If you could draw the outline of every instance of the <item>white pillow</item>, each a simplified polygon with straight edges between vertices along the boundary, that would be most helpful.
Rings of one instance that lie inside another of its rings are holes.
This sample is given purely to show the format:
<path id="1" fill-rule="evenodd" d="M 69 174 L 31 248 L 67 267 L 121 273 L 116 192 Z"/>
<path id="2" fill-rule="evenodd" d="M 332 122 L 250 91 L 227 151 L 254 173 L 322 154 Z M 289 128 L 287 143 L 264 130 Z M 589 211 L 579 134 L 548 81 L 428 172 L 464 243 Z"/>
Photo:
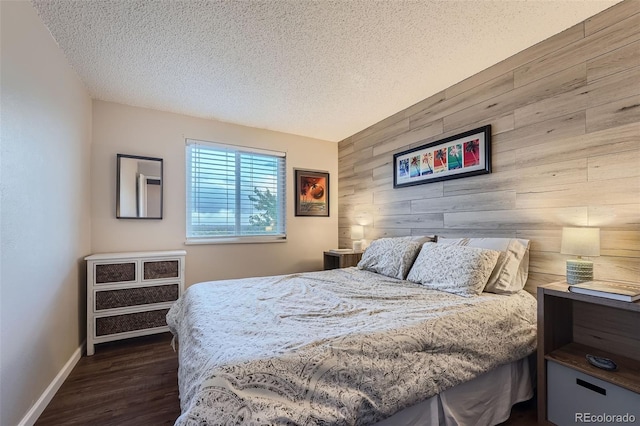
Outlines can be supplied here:
<path id="1" fill-rule="evenodd" d="M 481 294 L 497 262 L 500 252 L 493 250 L 457 245 L 430 243 L 425 243 L 407 276 L 407 280 L 421 284 L 428 288 L 455 294 L 467 297 Z"/>
<path id="2" fill-rule="evenodd" d="M 399 279 L 405 279 L 422 246 L 421 242 L 412 239 L 412 237 L 399 237 L 395 238 L 382 238 L 373 241 L 365 251 L 357 267 L 366 270 Z"/>
<path id="3" fill-rule="evenodd" d="M 528 275 L 529 263 L 529 240 L 510 238 L 468 238 L 448 239 L 440 238 L 437 243 L 452 244 L 470 247 L 475 247 L 496 250 L 501 252 L 500 256 L 484 290 L 484 291 L 500 294 L 513 294 L 523 289 L 525 285 Z"/>

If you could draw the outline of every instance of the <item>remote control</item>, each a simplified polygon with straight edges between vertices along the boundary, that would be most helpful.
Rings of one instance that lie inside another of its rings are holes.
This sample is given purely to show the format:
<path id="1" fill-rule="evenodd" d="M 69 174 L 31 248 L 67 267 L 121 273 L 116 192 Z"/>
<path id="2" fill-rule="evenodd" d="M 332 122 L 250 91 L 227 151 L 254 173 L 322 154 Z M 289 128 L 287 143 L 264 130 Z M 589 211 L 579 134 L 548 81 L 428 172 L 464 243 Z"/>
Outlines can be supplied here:
<path id="1" fill-rule="evenodd" d="M 617 364 L 612 360 L 607 358 L 595 356 L 587 353 L 586 357 L 587 361 L 592 365 L 598 368 L 605 369 L 603 370 L 613 371 L 617 369 Z"/>

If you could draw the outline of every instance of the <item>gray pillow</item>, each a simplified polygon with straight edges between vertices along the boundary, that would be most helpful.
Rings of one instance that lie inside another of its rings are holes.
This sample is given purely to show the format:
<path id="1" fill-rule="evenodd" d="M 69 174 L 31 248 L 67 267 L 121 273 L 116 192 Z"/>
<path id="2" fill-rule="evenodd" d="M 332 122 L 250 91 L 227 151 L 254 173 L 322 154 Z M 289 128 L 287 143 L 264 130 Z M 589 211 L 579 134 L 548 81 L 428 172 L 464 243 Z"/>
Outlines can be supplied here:
<path id="1" fill-rule="evenodd" d="M 373 241 L 365 251 L 357 267 L 366 270 L 390 277 L 401 279 L 405 279 L 422 246 L 421 242 L 412 239 L 412 237 L 398 237 L 396 238 L 382 238 Z"/>
<path id="2" fill-rule="evenodd" d="M 493 250 L 455 245 L 430 243 L 425 243 L 407 276 L 408 280 L 421 284 L 428 288 L 455 294 L 467 297 L 481 294 L 497 262 L 500 252 Z"/>
<path id="3" fill-rule="evenodd" d="M 529 240 L 523 239 L 490 237 L 492 238 L 461 238 L 455 239 L 443 238 L 438 240 L 438 243 L 459 245 L 463 246 L 489 249 L 501 252 L 500 256 L 484 290 L 486 292 L 490 292 L 500 294 L 513 294 L 523 289 L 527 280 L 529 265 Z"/>

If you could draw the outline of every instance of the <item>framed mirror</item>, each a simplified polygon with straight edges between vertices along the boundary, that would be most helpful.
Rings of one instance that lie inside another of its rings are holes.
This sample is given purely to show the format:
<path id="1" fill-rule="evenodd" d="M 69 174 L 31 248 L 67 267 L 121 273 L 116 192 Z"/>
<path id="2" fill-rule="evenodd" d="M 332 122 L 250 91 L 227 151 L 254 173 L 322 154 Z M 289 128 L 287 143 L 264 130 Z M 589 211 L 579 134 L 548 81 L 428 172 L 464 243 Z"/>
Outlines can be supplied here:
<path id="1" fill-rule="evenodd" d="M 116 218 L 137 219 L 162 219 L 163 203 L 163 159 L 158 158 L 121 154 L 117 154 Z"/>

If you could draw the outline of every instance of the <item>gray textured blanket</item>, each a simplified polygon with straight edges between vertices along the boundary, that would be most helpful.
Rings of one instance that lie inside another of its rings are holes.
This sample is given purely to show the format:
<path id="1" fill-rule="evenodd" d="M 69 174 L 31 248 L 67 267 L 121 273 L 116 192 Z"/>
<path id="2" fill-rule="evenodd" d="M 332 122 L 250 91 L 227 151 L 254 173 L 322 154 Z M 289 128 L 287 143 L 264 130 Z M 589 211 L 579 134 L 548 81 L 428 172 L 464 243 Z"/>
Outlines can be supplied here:
<path id="1" fill-rule="evenodd" d="M 526 356 L 535 349 L 536 323 L 535 298 L 524 291 L 510 296 L 487 294 L 471 298 L 425 289 L 419 285 L 352 268 L 302 274 L 201 283 L 191 286 L 166 315 L 169 326 L 179 342 L 179 382 L 182 413 L 175 425 L 231 424 L 366 425 L 381 420 L 400 410 L 501 365 Z"/>

